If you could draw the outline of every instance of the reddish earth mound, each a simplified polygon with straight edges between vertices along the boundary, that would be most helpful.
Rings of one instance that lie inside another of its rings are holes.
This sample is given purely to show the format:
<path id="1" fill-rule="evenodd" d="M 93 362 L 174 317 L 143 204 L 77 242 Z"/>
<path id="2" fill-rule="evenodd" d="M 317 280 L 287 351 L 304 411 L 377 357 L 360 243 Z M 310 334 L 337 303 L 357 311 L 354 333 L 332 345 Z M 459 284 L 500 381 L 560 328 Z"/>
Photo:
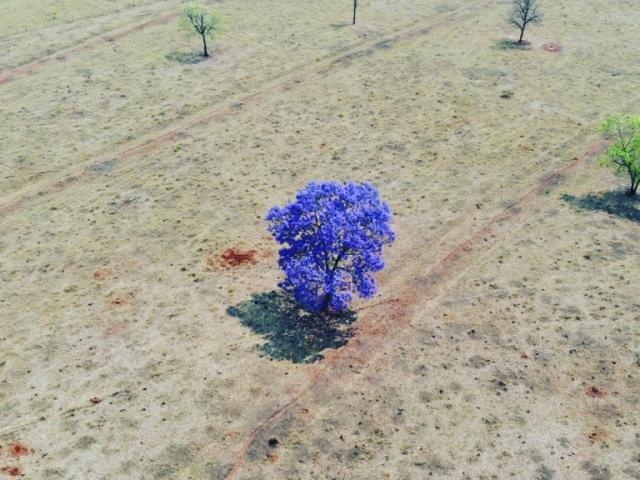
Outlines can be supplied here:
<path id="1" fill-rule="evenodd" d="M 9 466 L 5 466 L 0 468 L 0 472 L 5 473 L 11 476 L 17 477 L 22 475 L 22 471 L 20 467 L 14 466 L 13 467 Z"/>
<path id="2" fill-rule="evenodd" d="M 249 264 L 255 264 L 256 260 L 257 250 L 242 250 L 234 248 L 231 248 L 224 251 L 220 256 L 220 260 L 223 266 L 230 267 L 236 267 Z"/>
<path id="3" fill-rule="evenodd" d="M 102 268 L 97 270 L 94 272 L 94 278 L 99 280 L 103 280 L 107 278 L 112 274 L 111 270 L 110 270 L 106 268 Z"/>
<path id="4" fill-rule="evenodd" d="M 121 296 L 111 296 L 108 301 L 110 305 L 115 306 L 125 306 L 130 304 L 130 300 L 125 297 Z"/>
<path id="5" fill-rule="evenodd" d="M 593 443 L 603 443 L 607 440 L 608 436 L 607 432 L 596 430 L 595 431 L 589 434 L 588 436 L 589 440 Z"/>
<path id="6" fill-rule="evenodd" d="M 554 42 L 544 43 L 543 48 L 544 50 L 550 52 L 556 53 L 562 51 L 563 47 L 558 43 Z"/>
<path id="7" fill-rule="evenodd" d="M 28 447 L 21 443 L 14 443 L 9 446 L 9 451 L 10 455 L 14 457 L 18 457 L 30 455 L 31 451 Z"/>
<path id="8" fill-rule="evenodd" d="M 604 390 L 594 386 L 590 386 L 586 391 L 586 394 L 591 397 L 596 398 L 601 398 L 606 396 L 607 392 Z"/>

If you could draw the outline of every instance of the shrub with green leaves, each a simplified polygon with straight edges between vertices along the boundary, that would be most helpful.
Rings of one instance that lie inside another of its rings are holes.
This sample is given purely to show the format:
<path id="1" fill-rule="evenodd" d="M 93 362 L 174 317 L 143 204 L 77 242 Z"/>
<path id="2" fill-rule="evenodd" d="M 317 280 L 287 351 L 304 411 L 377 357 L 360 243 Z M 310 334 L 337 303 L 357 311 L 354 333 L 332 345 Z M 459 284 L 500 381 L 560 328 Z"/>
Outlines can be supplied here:
<path id="1" fill-rule="evenodd" d="M 612 141 L 606 153 L 602 156 L 600 161 L 601 165 L 612 169 L 617 175 L 624 176 L 628 176 L 630 182 L 628 191 L 628 195 L 635 195 L 640 184 L 640 115 L 622 114 L 617 113 L 609 116 L 603 123 L 600 128 L 601 132 Z"/>
<path id="2" fill-rule="evenodd" d="M 188 30 L 193 31 L 201 36 L 203 43 L 203 57 L 209 57 L 207 46 L 207 36 L 212 37 L 215 32 L 219 30 L 221 22 L 221 17 L 216 11 L 204 5 L 195 3 L 189 3 L 185 5 L 183 13 L 183 23 Z"/>

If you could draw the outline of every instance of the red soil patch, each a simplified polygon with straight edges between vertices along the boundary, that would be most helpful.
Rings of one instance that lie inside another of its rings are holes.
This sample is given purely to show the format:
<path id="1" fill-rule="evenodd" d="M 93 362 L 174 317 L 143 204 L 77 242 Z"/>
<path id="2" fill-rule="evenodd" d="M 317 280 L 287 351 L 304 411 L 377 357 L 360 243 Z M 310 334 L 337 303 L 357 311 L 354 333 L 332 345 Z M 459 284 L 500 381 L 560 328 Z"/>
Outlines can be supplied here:
<path id="1" fill-rule="evenodd" d="M 111 276 L 112 275 L 112 271 L 106 268 L 102 268 L 97 270 L 94 272 L 94 278 L 98 280 L 103 280 Z"/>
<path id="2" fill-rule="evenodd" d="M 220 261 L 224 267 L 237 267 L 250 264 L 255 264 L 256 260 L 257 250 L 242 250 L 235 248 L 231 248 L 226 250 L 222 253 L 220 257 Z"/>
<path id="3" fill-rule="evenodd" d="M 542 46 L 545 51 L 555 53 L 560 52 L 564 49 L 563 48 L 559 43 L 553 42 L 548 42 L 550 43 L 546 43 Z"/>
<path id="4" fill-rule="evenodd" d="M 268 453 L 266 456 L 267 461 L 272 464 L 278 461 L 279 457 L 277 454 L 273 453 Z"/>
<path id="5" fill-rule="evenodd" d="M 127 322 L 119 322 L 112 324 L 103 331 L 103 337 L 107 338 L 122 335 L 127 329 Z"/>
<path id="6" fill-rule="evenodd" d="M 26 456 L 31 454 L 31 450 L 25 445 L 21 443 L 17 442 L 15 443 L 10 444 L 9 448 L 9 452 L 11 456 L 16 457 Z"/>
<path id="7" fill-rule="evenodd" d="M 102 399 L 101 399 L 97 397 L 93 397 L 89 400 L 91 404 L 96 405 L 102 402 Z"/>
<path id="8" fill-rule="evenodd" d="M 17 466 L 5 466 L 0 468 L 0 472 L 5 473 L 9 475 L 14 477 L 21 476 L 23 472 L 21 468 Z"/>
<path id="9" fill-rule="evenodd" d="M 130 300 L 125 297 L 121 296 L 114 296 L 109 298 L 109 304 L 115 306 L 126 306 L 130 304 Z"/>
<path id="10" fill-rule="evenodd" d="M 600 430 L 596 430 L 587 436 L 592 443 L 603 443 L 607 440 L 608 436 L 609 435 L 605 432 Z"/>
<path id="11" fill-rule="evenodd" d="M 594 386 L 590 386 L 592 387 L 587 388 L 586 393 L 589 397 L 596 398 L 602 398 L 606 396 L 607 392 L 604 390 Z"/>
<path id="12" fill-rule="evenodd" d="M 298 418 L 304 421 L 308 421 L 311 418 L 310 411 L 308 408 L 301 408 L 298 414 Z"/>

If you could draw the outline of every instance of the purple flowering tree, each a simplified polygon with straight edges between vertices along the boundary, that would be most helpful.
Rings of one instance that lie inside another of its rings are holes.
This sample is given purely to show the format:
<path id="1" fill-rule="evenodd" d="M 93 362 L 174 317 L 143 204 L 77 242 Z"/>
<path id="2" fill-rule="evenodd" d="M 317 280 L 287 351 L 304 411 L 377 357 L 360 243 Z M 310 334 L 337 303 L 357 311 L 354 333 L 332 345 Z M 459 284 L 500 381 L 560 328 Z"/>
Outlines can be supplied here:
<path id="1" fill-rule="evenodd" d="M 389 207 L 381 198 L 376 188 L 368 183 L 327 181 L 309 183 L 305 188 L 297 193 L 295 201 L 285 206 L 272 208 L 266 218 L 271 233 L 278 242 L 285 245 L 280 251 L 279 263 L 286 277 L 279 287 L 293 294 L 299 305 L 310 311 L 341 312 L 348 308 L 355 293 L 364 298 L 372 297 L 376 290 L 373 273 L 384 268 L 383 246 L 391 244 L 395 237 L 390 225 L 391 215 Z"/>

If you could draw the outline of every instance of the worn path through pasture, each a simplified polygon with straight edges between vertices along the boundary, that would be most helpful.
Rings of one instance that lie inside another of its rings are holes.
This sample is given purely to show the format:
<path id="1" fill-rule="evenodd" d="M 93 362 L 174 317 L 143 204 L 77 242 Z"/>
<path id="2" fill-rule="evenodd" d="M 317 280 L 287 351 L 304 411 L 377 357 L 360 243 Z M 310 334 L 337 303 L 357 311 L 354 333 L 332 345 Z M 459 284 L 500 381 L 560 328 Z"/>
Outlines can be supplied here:
<path id="1" fill-rule="evenodd" d="M 63 62 L 81 53 L 89 51 L 99 46 L 110 43 L 132 34 L 150 27 L 167 23 L 171 20 L 178 17 L 180 13 L 174 12 L 170 12 L 131 26 L 102 33 L 96 36 L 88 38 L 80 44 L 75 46 L 57 51 L 26 63 L 0 72 L 0 85 L 5 84 L 21 76 L 27 75 L 36 71 L 50 64 Z"/>
<path id="2" fill-rule="evenodd" d="M 555 171 L 520 195 L 518 199 L 498 213 L 482 226 L 458 243 L 425 274 L 420 272 L 420 263 L 414 260 L 406 263 L 410 266 L 399 277 L 401 295 L 374 307 L 384 307 L 384 311 L 376 311 L 375 321 L 369 316 L 360 320 L 356 334 L 347 345 L 336 351 L 328 353 L 325 359 L 310 368 L 308 383 L 302 389 L 295 393 L 279 408 L 257 425 L 235 455 L 230 471 L 225 478 L 235 479 L 244 466 L 248 453 L 257 441 L 280 420 L 323 382 L 333 382 L 353 371 L 348 367 L 355 365 L 362 366 L 376 355 L 397 336 L 397 332 L 409 326 L 412 312 L 420 303 L 435 301 L 441 293 L 446 292 L 446 283 L 452 281 L 465 270 L 465 264 L 480 246 L 491 249 L 496 243 L 490 244 L 487 239 L 493 235 L 495 241 L 500 231 L 527 215 L 527 207 L 559 184 L 589 159 L 601 154 L 608 143 L 602 141 L 592 145 L 581 155 Z"/>
<path id="3" fill-rule="evenodd" d="M 154 150 L 163 145 L 176 140 L 179 135 L 194 127 L 206 125 L 219 118 L 240 111 L 246 106 L 268 98 L 269 94 L 288 90 L 326 74 L 339 67 L 346 66 L 352 61 L 373 54 L 381 48 L 388 48 L 400 42 L 431 33 L 436 29 L 451 22 L 461 14 L 471 8 L 467 7 L 450 12 L 437 21 L 425 26 L 413 24 L 383 38 L 362 41 L 323 61 L 309 64 L 305 67 L 286 72 L 266 85 L 250 93 L 211 106 L 182 121 L 138 139 L 134 140 L 118 152 L 105 154 L 96 159 L 91 159 L 77 164 L 63 172 L 58 172 L 56 180 L 47 178 L 0 200 L 0 215 L 9 213 L 26 204 L 31 200 L 65 189 L 80 181 L 89 178 L 90 171 L 106 161 L 112 164 L 122 163 L 137 155 L 141 155 Z"/>

